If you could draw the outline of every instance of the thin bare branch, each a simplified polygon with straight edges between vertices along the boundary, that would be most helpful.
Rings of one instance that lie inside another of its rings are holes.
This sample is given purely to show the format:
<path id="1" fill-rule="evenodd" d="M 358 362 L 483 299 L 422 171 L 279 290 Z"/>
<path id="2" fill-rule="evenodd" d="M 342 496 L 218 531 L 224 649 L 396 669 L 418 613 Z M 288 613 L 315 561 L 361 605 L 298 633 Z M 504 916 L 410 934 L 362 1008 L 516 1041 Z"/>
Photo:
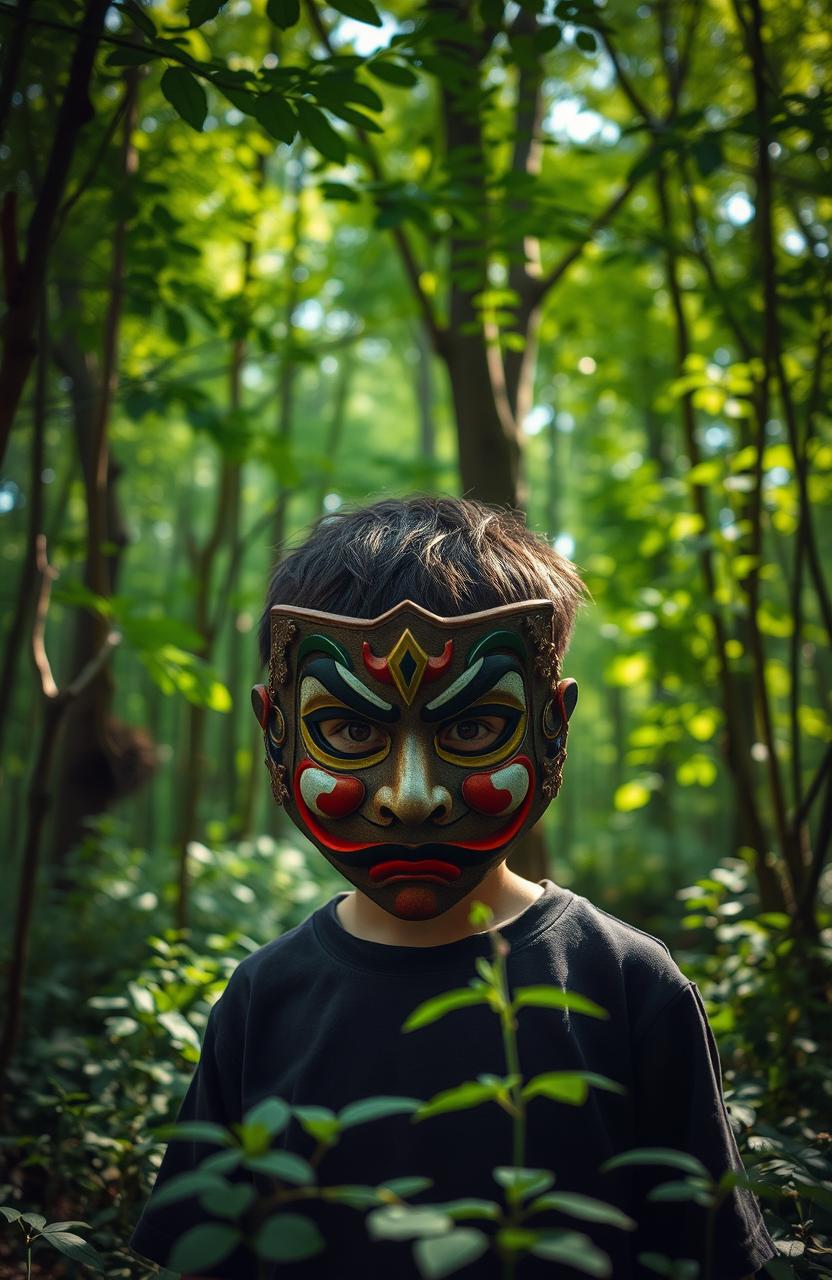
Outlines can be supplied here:
<path id="1" fill-rule="evenodd" d="M 103 642 L 94 656 L 87 662 L 78 675 L 65 689 L 65 695 L 67 699 L 76 698 L 92 683 L 98 674 L 105 666 L 111 652 L 122 640 L 122 635 L 118 630 L 111 629 L 106 635 Z"/>
<path id="2" fill-rule="evenodd" d="M 36 540 L 36 565 L 41 577 L 41 584 L 37 602 L 32 634 L 32 650 L 35 666 L 40 675 L 41 688 L 44 696 L 51 698 L 56 697 L 59 691 L 53 676 L 45 646 L 45 625 L 48 612 L 52 581 L 59 576 L 59 572 L 48 562 L 45 534 L 38 534 Z"/>
<path id="3" fill-rule="evenodd" d="M 554 268 L 540 280 L 535 282 L 533 293 L 534 304 L 538 305 L 549 291 L 562 277 L 575 260 L 579 257 L 598 232 L 606 226 L 625 203 L 641 180 L 642 174 L 628 179 L 613 198 L 590 224 L 583 238 L 566 252 Z"/>

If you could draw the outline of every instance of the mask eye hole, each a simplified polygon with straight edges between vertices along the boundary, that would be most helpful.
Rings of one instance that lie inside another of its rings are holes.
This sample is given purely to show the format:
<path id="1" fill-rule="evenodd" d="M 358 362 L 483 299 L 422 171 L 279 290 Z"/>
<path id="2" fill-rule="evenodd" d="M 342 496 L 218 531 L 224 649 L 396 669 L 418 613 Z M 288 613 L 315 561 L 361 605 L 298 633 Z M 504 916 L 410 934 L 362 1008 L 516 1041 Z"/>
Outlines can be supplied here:
<path id="1" fill-rule="evenodd" d="M 341 705 L 323 705 L 301 715 L 301 736 L 306 749 L 314 760 L 332 769 L 359 768 L 380 762 L 389 753 L 391 742 L 389 732 L 365 717 Z"/>
<path id="2" fill-rule="evenodd" d="M 437 736 L 437 744 L 446 751 L 460 752 L 479 752 L 491 749 L 504 732 L 507 722 L 507 717 L 503 715 L 493 715 L 481 716 L 467 715 L 442 726 Z"/>
<path id="3" fill-rule="evenodd" d="M 362 755 L 378 751 L 386 744 L 389 735 L 369 721 L 359 717 L 347 717 L 339 716 L 317 721 L 317 728 L 329 748 L 352 754 Z"/>
<path id="4" fill-rule="evenodd" d="M 526 708 L 490 700 L 472 706 L 465 712 L 443 723 L 435 735 L 434 743 L 437 754 L 446 761 L 468 767 L 472 765 L 481 766 L 501 760 L 517 749 L 525 731 Z"/>

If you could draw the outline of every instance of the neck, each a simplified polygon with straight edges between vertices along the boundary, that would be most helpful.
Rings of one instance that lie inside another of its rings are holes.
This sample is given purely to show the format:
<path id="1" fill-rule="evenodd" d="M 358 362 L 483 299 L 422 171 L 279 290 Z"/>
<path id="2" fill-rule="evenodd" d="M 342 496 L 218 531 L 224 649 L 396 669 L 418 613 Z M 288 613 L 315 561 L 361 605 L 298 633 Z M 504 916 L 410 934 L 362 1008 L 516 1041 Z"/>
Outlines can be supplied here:
<path id="1" fill-rule="evenodd" d="M 423 947 L 442 945 L 481 932 L 469 923 L 468 916 L 472 903 L 479 900 L 489 906 L 493 912 L 492 929 L 499 927 L 518 915 L 544 892 L 542 886 L 513 873 L 503 862 L 491 871 L 472 892 L 441 915 L 427 920 L 409 921 L 400 919 L 385 910 L 360 891 L 354 890 L 338 903 L 337 914 L 341 925 L 350 933 L 360 938 L 389 945 Z"/>

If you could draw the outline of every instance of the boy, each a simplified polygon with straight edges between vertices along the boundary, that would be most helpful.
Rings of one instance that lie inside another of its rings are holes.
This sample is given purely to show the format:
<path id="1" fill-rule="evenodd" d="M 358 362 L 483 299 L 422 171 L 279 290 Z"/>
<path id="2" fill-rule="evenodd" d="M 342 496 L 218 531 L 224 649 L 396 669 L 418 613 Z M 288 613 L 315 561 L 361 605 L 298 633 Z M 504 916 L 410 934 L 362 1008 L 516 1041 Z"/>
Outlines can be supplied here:
<path id="1" fill-rule="evenodd" d="M 698 989 L 683 976 L 664 944 L 546 879 L 534 884 L 506 867 L 509 850 L 558 793 L 577 685 L 559 674 L 585 588 L 574 566 L 511 516 L 464 499 L 416 497 L 326 517 L 273 574 L 261 628 L 261 657 L 269 662 L 269 684 L 252 690 L 275 800 L 353 888 L 241 962 L 209 1018 L 199 1065 L 178 1117 L 230 1124 L 261 1099 L 277 1095 L 293 1106 L 340 1108 L 360 1098 L 379 1095 L 426 1099 L 463 1082 L 507 1073 L 499 1020 L 485 1005 L 465 1006 L 409 1035 L 400 1030 L 411 1010 L 442 991 L 467 986 L 491 941 L 467 920 L 472 901 L 486 902 L 506 944 L 509 987 L 546 985 L 581 993 L 609 1012 L 605 1020 L 553 1008 L 523 1008 L 518 1015 L 519 1062 L 524 1081 L 548 1071 L 589 1070 L 624 1085 L 622 1094 L 594 1087 L 579 1108 L 539 1097 L 529 1103 L 523 1165 L 554 1171 L 555 1188 L 619 1205 L 638 1225 L 634 1231 L 550 1213 L 534 1223 L 586 1232 L 610 1256 L 614 1280 L 656 1274 L 636 1259 L 647 1252 L 701 1261 L 708 1219 L 699 1204 L 646 1200 L 650 1188 L 683 1176 L 673 1169 L 641 1166 L 599 1173 L 606 1159 L 634 1148 L 670 1148 L 695 1154 L 715 1178 L 742 1167 L 722 1099 L 719 1060 Z M 319 1185 L 378 1184 L 407 1174 L 431 1178 L 433 1187 L 410 1202 L 435 1204 L 461 1198 L 502 1199 L 491 1171 L 512 1162 L 512 1119 L 490 1102 L 413 1124 L 406 1113 L 347 1130 L 319 1164 Z M 328 1249 L 305 1263 L 272 1265 L 263 1274 L 342 1280 L 416 1276 L 409 1242 L 370 1241 L 360 1211 L 307 1199 L 289 1206 L 317 1219 Z M 745 1280 L 776 1253 L 752 1193 L 735 1188 L 716 1214 L 709 1280 Z M 209 1216 L 191 1201 L 155 1210 L 152 1196 L 130 1242 L 137 1251 L 164 1264 L 175 1238 Z M 194 1143 L 170 1143 L 155 1187 L 198 1162 Z M 240 1247 L 202 1275 L 256 1280 L 255 1261 Z M 316 1145 L 294 1118 L 276 1144 L 309 1159 Z M 568 1266 L 525 1257 L 519 1277 L 579 1275 Z M 459 1271 L 464 1280 L 498 1277 L 499 1262 L 492 1250 Z"/>

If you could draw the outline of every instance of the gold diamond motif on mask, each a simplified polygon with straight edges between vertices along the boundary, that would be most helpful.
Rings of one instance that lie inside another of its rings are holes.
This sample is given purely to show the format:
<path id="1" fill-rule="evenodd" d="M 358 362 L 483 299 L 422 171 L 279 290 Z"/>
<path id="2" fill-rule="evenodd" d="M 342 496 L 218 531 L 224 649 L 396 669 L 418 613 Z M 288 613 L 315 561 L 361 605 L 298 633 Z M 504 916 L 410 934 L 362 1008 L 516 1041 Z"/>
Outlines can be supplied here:
<path id="1" fill-rule="evenodd" d="M 406 628 L 387 657 L 387 663 L 395 685 L 405 704 L 410 707 L 416 695 L 428 663 L 428 655 L 422 648 L 409 629 Z"/>

